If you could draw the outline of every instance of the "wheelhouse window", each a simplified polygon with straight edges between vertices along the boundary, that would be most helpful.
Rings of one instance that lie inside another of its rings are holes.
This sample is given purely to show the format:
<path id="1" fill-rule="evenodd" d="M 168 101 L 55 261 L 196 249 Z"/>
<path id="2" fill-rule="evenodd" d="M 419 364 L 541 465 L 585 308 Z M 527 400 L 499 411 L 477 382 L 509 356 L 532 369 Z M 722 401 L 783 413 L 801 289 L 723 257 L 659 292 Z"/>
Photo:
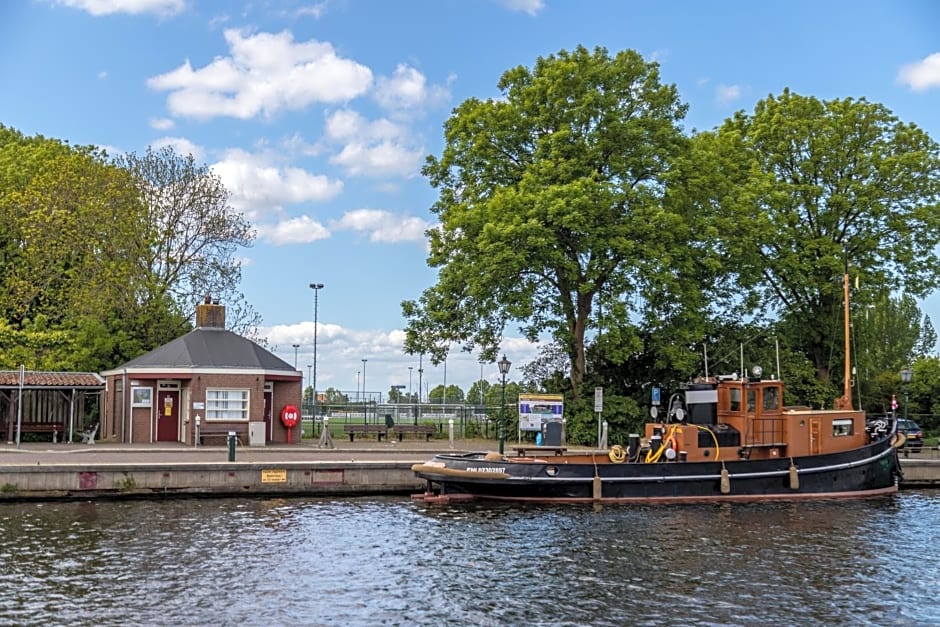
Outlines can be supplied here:
<path id="1" fill-rule="evenodd" d="M 780 406 L 780 388 L 775 386 L 773 387 L 767 387 L 763 389 L 763 410 L 777 410 Z"/>
<path id="2" fill-rule="evenodd" d="M 741 390 L 738 388 L 729 388 L 729 411 L 737 412 L 741 410 Z"/>
<path id="3" fill-rule="evenodd" d="M 851 419 L 835 419 L 832 424 L 833 426 L 833 436 L 838 437 L 854 435 L 854 421 Z"/>
<path id="4" fill-rule="evenodd" d="M 206 389 L 206 421 L 247 421 L 249 417 L 249 389 Z"/>

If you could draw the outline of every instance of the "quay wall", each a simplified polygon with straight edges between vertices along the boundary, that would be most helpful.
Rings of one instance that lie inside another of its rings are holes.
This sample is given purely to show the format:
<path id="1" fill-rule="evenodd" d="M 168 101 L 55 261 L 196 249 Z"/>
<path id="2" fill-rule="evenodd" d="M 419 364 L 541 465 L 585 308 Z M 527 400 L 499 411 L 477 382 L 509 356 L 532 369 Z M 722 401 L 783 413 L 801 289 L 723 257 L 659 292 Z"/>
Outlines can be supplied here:
<path id="1" fill-rule="evenodd" d="M 337 496 L 412 493 L 423 488 L 424 482 L 416 478 L 411 470 L 412 462 L 387 461 L 323 462 L 282 461 L 257 463 L 192 463 L 94 464 L 42 466 L 0 466 L 0 500 L 24 500 L 112 498 L 147 498 L 197 496 L 307 495 L 314 496 Z"/>
<path id="2" fill-rule="evenodd" d="M 342 461 L 268 461 L 241 462 L 113 462 L 0 465 L 0 501 L 113 498 L 159 498 L 211 496 L 260 496 L 269 495 L 344 496 L 394 494 L 413 494 L 424 489 L 424 482 L 416 478 L 411 469 L 414 461 L 368 460 Z M 940 458 L 911 457 L 901 459 L 903 477 L 900 488 L 940 488 Z"/>

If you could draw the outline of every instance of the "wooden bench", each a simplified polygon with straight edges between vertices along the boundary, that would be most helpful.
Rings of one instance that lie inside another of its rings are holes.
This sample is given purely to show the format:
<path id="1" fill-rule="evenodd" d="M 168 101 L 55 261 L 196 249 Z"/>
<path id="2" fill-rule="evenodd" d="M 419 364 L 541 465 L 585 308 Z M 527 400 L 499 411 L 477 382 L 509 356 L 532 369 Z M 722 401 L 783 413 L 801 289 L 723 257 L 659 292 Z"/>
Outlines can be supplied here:
<path id="1" fill-rule="evenodd" d="M 387 436 L 388 428 L 385 424 L 344 424 L 344 432 L 349 435 L 350 442 L 354 442 L 355 435 L 369 435 L 373 434 L 377 435 L 378 441 L 382 441 L 383 437 Z"/>
<path id="2" fill-rule="evenodd" d="M 20 433 L 43 433 L 52 434 L 52 438 L 54 442 L 58 440 L 60 435 L 64 434 L 64 423 L 60 422 L 27 422 L 25 421 L 20 423 Z M 8 423 L 4 422 L 0 424 L 0 437 L 6 437 L 9 428 Z M 12 421 L 14 435 L 16 433 L 17 425 L 16 421 Z"/>
<path id="3" fill-rule="evenodd" d="M 437 430 L 434 425 L 422 424 L 398 424 L 393 426 L 391 430 L 396 434 L 399 440 L 402 440 L 405 434 L 424 434 L 428 442 L 433 434 L 434 435 Z"/>
<path id="4" fill-rule="evenodd" d="M 561 456 L 566 452 L 567 448 L 565 447 L 541 446 L 536 446 L 517 446 L 512 448 L 516 451 L 517 456 L 523 457 L 527 456 L 531 457 L 541 454 L 548 454 L 556 456 Z"/>
<path id="5" fill-rule="evenodd" d="M 220 444 L 227 444 L 228 434 L 231 432 L 235 432 L 239 444 L 243 444 L 247 437 L 248 429 L 247 423 L 217 423 L 202 421 L 199 428 L 199 443 L 204 444 L 207 438 L 211 440 L 220 439 Z"/>

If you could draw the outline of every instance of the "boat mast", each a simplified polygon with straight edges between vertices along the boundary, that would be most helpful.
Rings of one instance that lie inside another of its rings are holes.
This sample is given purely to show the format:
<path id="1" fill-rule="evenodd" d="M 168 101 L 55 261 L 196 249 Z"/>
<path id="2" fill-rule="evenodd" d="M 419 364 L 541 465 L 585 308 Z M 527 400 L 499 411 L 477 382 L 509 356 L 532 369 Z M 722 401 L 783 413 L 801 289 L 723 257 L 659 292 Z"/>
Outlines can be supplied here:
<path id="1" fill-rule="evenodd" d="M 844 380 L 843 395 L 835 400 L 834 408 L 838 410 L 852 410 L 851 383 L 850 348 L 849 311 L 849 276 L 847 272 L 843 276 L 844 308 L 844 345 L 845 349 Z"/>

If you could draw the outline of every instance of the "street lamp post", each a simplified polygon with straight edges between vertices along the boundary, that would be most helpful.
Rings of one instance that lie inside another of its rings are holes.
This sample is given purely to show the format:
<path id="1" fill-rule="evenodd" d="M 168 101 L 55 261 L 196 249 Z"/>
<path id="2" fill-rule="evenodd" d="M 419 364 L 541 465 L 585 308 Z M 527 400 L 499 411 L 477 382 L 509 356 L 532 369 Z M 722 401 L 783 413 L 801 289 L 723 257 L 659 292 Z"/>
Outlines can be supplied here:
<path id="1" fill-rule="evenodd" d="M 502 358 L 498 363 L 499 370 L 502 377 L 502 404 L 498 432 L 498 446 L 498 450 L 501 455 L 504 453 L 505 427 L 505 411 L 506 413 L 505 398 L 506 377 L 512 364 L 504 354 Z"/>
<path id="2" fill-rule="evenodd" d="M 294 349 L 294 366 L 295 370 L 297 369 L 298 357 L 298 350 L 300 345 L 298 344 L 291 344 Z"/>
<path id="3" fill-rule="evenodd" d="M 913 373 L 911 368 L 908 366 L 900 371 L 900 376 L 904 389 L 905 400 L 904 401 L 904 415 L 905 421 L 908 417 L 909 385 L 912 379 Z"/>
<path id="4" fill-rule="evenodd" d="M 313 421 L 312 425 L 315 425 L 316 417 L 316 403 L 317 397 L 316 382 L 317 349 L 318 317 L 318 293 L 325 285 L 321 283 L 310 283 L 309 287 L 314 290 L 314 330 L 312 376 L 311 385 L 312 386 L 313 408 Z M 312 427 L 312 436 L 315 435 Z"/>

